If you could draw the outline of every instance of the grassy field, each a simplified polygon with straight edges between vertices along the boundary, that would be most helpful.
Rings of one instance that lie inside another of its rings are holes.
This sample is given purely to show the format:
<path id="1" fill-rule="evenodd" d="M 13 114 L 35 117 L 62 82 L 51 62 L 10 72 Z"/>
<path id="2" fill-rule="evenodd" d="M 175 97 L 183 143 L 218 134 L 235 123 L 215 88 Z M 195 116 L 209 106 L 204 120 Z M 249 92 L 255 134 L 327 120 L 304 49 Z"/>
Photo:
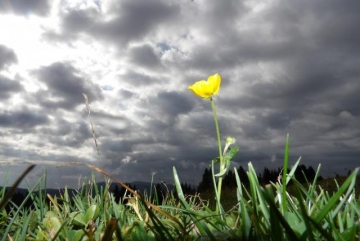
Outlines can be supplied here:
<path id="1" fill-rule="evenodd" d="M 108 179 L 108 185 L 104 188 L 98 189 L 94 178 L 91 185 L 78 191 L 72 200 L 67 190 L 60 196 L 47 196 L 45 191 L 37 192 L 46 177 L 41 178 L 35 187 L 29 188 L 29 193 L 20 206 L 12 205 L 11 211 L 5 211 L 4 206 L 6 202 L 10 201 L 11 192 L 5 193 L 5 189 L 0 191 L 1 202 L 0 229 L 1 240 L 135 240 L 359 240 L 360 234 L 360 204 L 358 191 L 359 185 L 358 168 L 349 177 L 336 180 L 338 184 L 333 180 L 323 180 L 317 184 L 316 179 L 313 183 L 301 184 L 296 181 L 292 175 L 298 163 L 291 170 L 287 175 L 285 183 L 279 182 L 262 187 L 257 180 L 256 172 L 250 162 L 247 173 L 250 181 L 250 187 L 243 187 L 237 175 L 238 188 L 233 190 L 227 189 L 223 190 L 220 204 L 214 200 L 214 192 L 200 195 L 184 196 L 180 186 L 180 182 L 174 167 L 174 183 L 176 187 L 176 192 L 167 194 L 161 205 L 157 201 L 158 197 L 143 196 L 129 189 L 127 194 L 118 203 L 109 191 L 110 180 L 126 187 L 126 185 L 94 166 L 88 166 L 95 171 L 103 173 Z M 28 199 L 32 199 L 33 208 L 29 209 L 24 208 L 24 204 Z M 285 184 L 293 179 L 293 184 L 289 187 Z"/>

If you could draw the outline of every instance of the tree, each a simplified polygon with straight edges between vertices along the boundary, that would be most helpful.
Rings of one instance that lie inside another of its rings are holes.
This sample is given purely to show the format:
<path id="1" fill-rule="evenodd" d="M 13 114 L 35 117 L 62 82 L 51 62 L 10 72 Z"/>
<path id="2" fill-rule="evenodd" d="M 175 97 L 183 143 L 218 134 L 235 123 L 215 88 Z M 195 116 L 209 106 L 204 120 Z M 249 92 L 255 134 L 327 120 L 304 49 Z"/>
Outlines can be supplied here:
<path id="1" fill-rule="evenodd" d="M 262 182 L 263 184 L 267 184 L 270 183 L 270 182 L 272 178 L 271 171 L 266 167 L 265 166 L 263 171 L 262 178 Z"/>
<path id="2" fill-rule="evenodd" d="M 195 194 L 196 190 L 195 189 L 190 186 L 192 185 L 190 185 L 185 182 L 186 183 L 181 183 L 181 187 L 183 191 L 184 194 L 191 195 Z"/>
<path id="3" fill-rule="evenodd" d="M 202 192 L 204 192 L 208 190 L 213 189 L 213 183 L 211 170 L 208 168 L 206 168 L 202 177 L 202 181 L 199 183 L 197 191 L 201 193 Z"/>
<path id="4" fill-rule="evenodd" d="M 244 186 L 248 186 L 249 185 L 249 181 L 248 176 L 246 172 L 242 166 L 240 166 L 237 171 L 240 179 L 240 181 Z"/>
<path id="5" fill-rule="evenodd" d="M 226 188 L 235 188 L 237 186 L 236 181 L 235 175 L 233 171 L 231 170 L 229 170 L 227 174 L 225 176 L 223 180 L 223 187 Z"/>
<path id="6" fill-rule="evenodd" d="M 112 192 L 113 192 L 115 200 L 115 202 L 119 203 L 120 199 L 122 196 L 121 197 L 121 192 L 119 186 L 117 185 L 115 185 L 115 187 Z"/>

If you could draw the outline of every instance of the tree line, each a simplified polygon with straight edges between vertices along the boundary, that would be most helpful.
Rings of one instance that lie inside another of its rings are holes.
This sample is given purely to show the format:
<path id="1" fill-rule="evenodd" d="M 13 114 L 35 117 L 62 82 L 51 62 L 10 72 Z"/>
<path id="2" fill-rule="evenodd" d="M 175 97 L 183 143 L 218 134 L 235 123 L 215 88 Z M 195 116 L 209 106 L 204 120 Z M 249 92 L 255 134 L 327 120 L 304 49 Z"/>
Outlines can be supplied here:
<path id="1" fill-rule="evenodd" d="M 282 172 L 282 168 L 270 169 L 264 166 L 263 172 L 258 174 L 257 176 L 260 184 L 265 185 L 271 182 L 276 182 L 281 178 Z M 306 181 L 311 182 L 314 180 L 316 173 L 312 166 L 307 167 L 304 165 L 299 165 L 294 174 L 296 179 L 301 183 L 305 183 Z M 212 173 L 210 168 L 206 168 L 203 174 L 202 179 L 198 185 L 197 192 L 201 193 L 209 190 L 213 190 L 213 184 Z M 237 187 L 236 181 L 235 174 L 231 169 L 225 175 L 223 179 L 223 188 L 229 188 L 229 189 Z M 237 170 L 241 183 L 245 186 L 249 186 L 249 180 L 246 172 L 241 165 Z M 319 180 L 323 179 L 320 175 Z"/>

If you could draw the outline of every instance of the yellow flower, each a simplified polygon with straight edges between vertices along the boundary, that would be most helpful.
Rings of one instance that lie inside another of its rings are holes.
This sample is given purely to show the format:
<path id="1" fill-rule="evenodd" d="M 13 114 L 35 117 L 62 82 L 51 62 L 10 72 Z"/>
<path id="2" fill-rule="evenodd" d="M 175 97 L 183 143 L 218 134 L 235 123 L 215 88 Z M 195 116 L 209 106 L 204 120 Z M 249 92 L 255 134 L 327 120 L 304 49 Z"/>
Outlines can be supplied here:
<path id="1" fill-rule="evenodd" d="M 187 88 L 190 90 L 196 95 L 205 99 L 210 98 L 214 95 L 217 95 L 220 89 L 221 80 L 221 76 L 218 74 L 214 74 L 216 75 L 209 76 L 207 81 L 203 80 L 201 80 L 190 86 Z"/>

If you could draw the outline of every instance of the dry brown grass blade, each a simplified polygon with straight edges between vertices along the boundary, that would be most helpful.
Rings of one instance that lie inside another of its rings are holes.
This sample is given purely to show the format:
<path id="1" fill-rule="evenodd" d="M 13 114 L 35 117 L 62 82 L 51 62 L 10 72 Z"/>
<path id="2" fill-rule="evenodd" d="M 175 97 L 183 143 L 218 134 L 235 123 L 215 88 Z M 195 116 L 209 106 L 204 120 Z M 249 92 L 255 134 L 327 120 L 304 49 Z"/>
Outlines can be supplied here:
<path id="1" fill-rule="evenodd" d="M 102 163 L 101 155 L 100 154 L 99 147 L 98 145 L 96 136 L 93 123 L 90 117 L 91 112 L 88 99 L 87 95 L 83 93 L 83 95 L 86 107 L 88 112 L 88 116 L 90 123 L 91 128 L 93 137 L 95 144 L 98 156 L 101 163 Z"/>
<path id="2" fill-rule="evenodd" d="M 128 186 L 111 175 L 99 168 L 93 165 L 77 162 L 70 162 L 70 163 L 58 166 L 60 167 L 74 165 L 86 165 L 90 168 L 105 176 L 109 177 L 110 179 L 119 184 L 126 189 L 135 196 L 136 196 L 144 201 L 146 204 L 147 205 L 159 213 L 175 222 L 181 226 L 181 223 L 174 217 L 167 213 L 163 210 L 157 206 L 148 201 L 144 200 L 141 195 L 133 190 Z"/>

